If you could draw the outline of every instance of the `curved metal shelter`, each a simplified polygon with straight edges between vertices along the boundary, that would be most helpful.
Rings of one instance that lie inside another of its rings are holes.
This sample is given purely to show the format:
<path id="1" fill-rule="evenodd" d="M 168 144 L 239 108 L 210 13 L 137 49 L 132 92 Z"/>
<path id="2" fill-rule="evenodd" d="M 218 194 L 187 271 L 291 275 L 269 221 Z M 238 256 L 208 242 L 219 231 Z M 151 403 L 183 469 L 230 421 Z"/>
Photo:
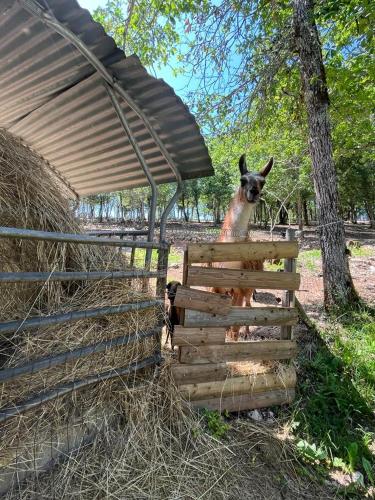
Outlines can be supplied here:
<path id="1" fill-rule="evenodd" d="M 176 169 L 182 180 L 211 175 L 213 170 L 206 146 L 194 118 L 182 101 L 166 83 L 149 75 L 136 56 L 126 57 L 98 23 L 74 0 L 1 0 L 0 12 L 0 125 L 21 138 L 47 160 L 73 192 L 80 196 L 147 185 L 149 181 L 140 163 L 140 154 L 156 184 L 176 181 Z M 139 149 L 138 155 L 132 142 L 124 132 L 123 124 L 104 85 L 104 80 L 115 93 L 132 137 Z"/>

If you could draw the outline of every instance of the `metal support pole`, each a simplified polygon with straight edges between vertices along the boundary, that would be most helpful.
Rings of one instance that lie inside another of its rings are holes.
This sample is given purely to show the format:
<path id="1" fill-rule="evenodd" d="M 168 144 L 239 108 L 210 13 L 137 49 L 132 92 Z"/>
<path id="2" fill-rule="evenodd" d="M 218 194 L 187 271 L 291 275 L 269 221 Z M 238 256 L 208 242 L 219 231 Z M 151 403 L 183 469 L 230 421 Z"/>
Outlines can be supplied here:
<path id="1" fill-rule="evenodd" d="M 156 184 L 152 176 L 141 151 L 133 135 L 124 113 L 119 103 L 116 95 L 112 88 L 106 83 L 104 85 L 119 119 L 134 150 L 138 160 L 145 174 L 151 189 L 151 202 L 148 220 L 148 241 L 151 242 L 153 241 L 155 226 L 156 211 L 158 192 Z M 145 269 L 149 271 L 151 262 L 152 249 L 146 249 L 145 265 Z"/>
<path id="2" fill-rule="evenodd" d="M 177 170 L 178 176 L 176 174 L 177 184 L 176 190 L 164 211 L 161 217 L 160 224 L 160 232 L 159 241 L 165 241 L 167 219 L 172 209 L 179 197 L 181 193 L 182 189 L 182 180 L 180 175 L 178 171 Z"/>
<path id="3" fill-rule="evenodd" d="M 60 242 L 86 244 L 105 246 L 117 246 L 121 247 L 155 249 L 168 247 L 167 243 L 159 243 L 140 241 L 118 240 L 108 238 L 94 237 L 82 234 L 77 234 L 61 233 L 13 228 L 7 227 L 0 227 L 0 238 L 11 238 L 22 239 L 39 240 Z"/>

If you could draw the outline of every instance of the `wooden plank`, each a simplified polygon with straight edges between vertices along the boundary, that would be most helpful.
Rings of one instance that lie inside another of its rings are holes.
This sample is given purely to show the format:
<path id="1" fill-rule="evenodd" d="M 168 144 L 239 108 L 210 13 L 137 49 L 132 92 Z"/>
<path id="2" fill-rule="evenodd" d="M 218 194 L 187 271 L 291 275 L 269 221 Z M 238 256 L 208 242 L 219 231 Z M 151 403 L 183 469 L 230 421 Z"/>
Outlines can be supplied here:
<path id="1" fill-rule="evenodd" d="M 174 380 L 177 385 L 193 384 L 197 383 L 224 380 L 229 377 L 237 377 L 253 375 L 255 373 L 267 373 L 273 371 L 273 366 L 270 362 L 267 365 L 252 361 L 245 361 L 237 362 L 198 364 L 172 364 L 171 369 Z"/>
<path id="2" fill-rule="evenodd" d="M 285 340 L 278 340 L 274 341 L 244 342 L 234 342 L 221 345 L 189 346 L 180 347 L 180 363 L 200 364 L 211 363 L 218 363 L 230 361 L 269 360 L 289 359 L 295 357 L 297 350 L 297 346 L 295 341 Z"/>
<path id="3" fill-rule="evenodd" d="M 300 274 L 296 273 L 283 273 L 268 271 L 255 271 L 244 269 L 236 269 L 194 266 L 189 266 L 186 285 L 191 286 L 234 288 L 276 289 L 281 290 L 298 290 L 300 285 Z"/>
<path id="4" fill-rule="evenodd" d="M 246 326 L 264 326 L 269 325 L 273 326 L 282 325 L 295 325 L 298 321 L 298 312 L 296 308 L 268 307 L 240 307 L 232 306 L 227 315 L 219 315 L 189 310 L 185 310 L 184 327 L 213 327 Z"/>
<path id="5" fill-rule="evenodd" d="M 287 388 L 294 388 L 296 384 L 296 373 L 294 367 L 289 367 L 281 373 L 271 373 L 255 374 L 247 376 L 230 378 L 220 381 L 211 381 L 200 383 L 179 385 L 179 389 L 181 393 L 186 399 L 193 400 L 198 400 L 219 397 L 223 397 L 240 394 L 247 394 L 262 393 L 266 391 Z"/>
<path id="6" fill-rule="evenodd" d="M 178 346 L 189 345 L 221 344 L 225 343 L 226 332 L 226 328 L 219 327 L 215 328 L 205 327 L 207 328 L 185 328 L 181 326 L 176 325 L 174 332 L 174 345 Z"/>
<path id="7" fill-rule="evenodd" d="M 195 383 L 221 380 L 225 380 L 230 374 L 227 363 L 218 363 L 216 364 L 210 363 L 208 364 L 202 364 L 198 365 L 188 364 L 175 364 L 171 366 L 171 369 L 174 381 L 177 385 L 189 383 Z"/>
<path id="8" fill-rule="evenodd" d="M 174 305 L 179 307 L 211 313 L 222 314 L 227 314 L 231 308 L 232 298 L 228 295 L 193 289 L 179 285 L 176 295 Z"/>
<path id="9" fill-rule="evenodd" d="M 268 392 L 251 395 L 248 394 L 231 396 L 223 398 L 212 398 L 195 401 L 191 404 L 196 408 L 206 408 L 206 409 L 222 411 L 226 410 L 232 412 L 255 409 L 258 408 L 266 408 L 272 406 L 280 405 L 292 402 L 295 397 L 295 389 L 282 389 L 284 390 L 266 391 Z"/>
<path id="10" fill-rule="evenodd" d="M 295 292 L 292 290 L 287 290 L 283 292 L 282 302 L 282 306 L 287 307 L 295 307 Z M 284 272 L 289 273 L 296 273 L 296 259 L 292 258 L 289 258 L 284 260 Z M 280 339 L 292 339 L 292 332 L 293 334 L 292 326 L 282 326 L 280 333 Z M 288 228 L 286 232 L 286 237 L 288 241 L 293 241 L 295 238 L 295 230 Z"/>
<path id="11" fill-rule="evenodd" d="M 237 261 L 249 261 L 269 259 L 294 258 L 298 256 L 299 247 L 296 241 L 284 242 L 276 241 L 278 242 L 234 242 L 208 243 L 192 244 L 188 246 L 188 263 L 226 262 Z"/>
<path id="12" fill-rule="evenodd" d="M 184 251 L 183 268 L 182 285 L 185 286 L 186 286 L 187 275 L 188 265 L 188 251 L 186 248 Z M 185 317 L 185 311 L 184 307 L 181 311 L 181 314 L 180 319 L 181 325 L 184 325 Z"/>

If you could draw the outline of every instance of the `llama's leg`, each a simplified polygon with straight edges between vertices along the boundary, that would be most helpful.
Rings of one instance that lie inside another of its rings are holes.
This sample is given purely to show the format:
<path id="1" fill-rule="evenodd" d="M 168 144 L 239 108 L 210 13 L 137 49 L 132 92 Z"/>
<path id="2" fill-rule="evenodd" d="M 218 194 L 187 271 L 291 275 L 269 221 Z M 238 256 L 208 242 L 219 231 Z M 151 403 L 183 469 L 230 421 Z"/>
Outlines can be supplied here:
<path id="1" fill-rule="evenodd" d="M 253 290 L 249 289 L 251 290 L 246 290 L 246 292 L 244 296 L 245 302 L 245 307 L 251 307 L 251 298 L 253 291 Z M 247 325 L 246 328 L 246 338 L 249 338 L 250 336 L 250 326 Z"/>
<path id="2" fill-rule="evenodd" d="M 237 291 L 233 291 L 232 298 L 232 305 L 235 306 L 240 306 L 240 308 L 243 304 L 243 294 L 241 290 L 235 290 Z M 232 340 L 237 341 L 239 336 L 240 327 L 238 326 L 232 326 L 230 330 L 230 336 Z"/>

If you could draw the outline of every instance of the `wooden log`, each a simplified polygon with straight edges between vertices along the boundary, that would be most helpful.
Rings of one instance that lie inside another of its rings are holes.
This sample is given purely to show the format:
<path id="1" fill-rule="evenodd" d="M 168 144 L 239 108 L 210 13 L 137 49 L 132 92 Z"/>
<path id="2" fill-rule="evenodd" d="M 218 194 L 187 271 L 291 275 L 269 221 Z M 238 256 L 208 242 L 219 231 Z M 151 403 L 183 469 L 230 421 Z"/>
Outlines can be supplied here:
<path id="1" fill-rule="evenodd" d="M 200 383 L 179 385 L 179 389 L 181 393 L 186 399 L 193 400 L 197 400 L 231 396 L 232 395 L 262 393 L 266 391 L 290 388 L 294 388 L 296 384 L 296 372 L 293 367 L 289 367 L 281 373 L 269 373 L 255 374 L 247 376 L 230 378 L 219 381 L 211 381 Z"/>
<path id="2" fill-rule="evenodd" d="M 266 408 L 272 406 L 280 405 L 292 402 L 295 396 L 295 389 L 283 389 L 285 390 L 266 391 L 268 392 L 251 395 L 238 395 L 221 398 L 214 398 L 199 400 L 192 403 L 195 408 L 205 408 L 211 410 L 223 411 L 226 410 L 232 412 L 255 409 L 258 408 Z"/>
<path id="3" fill-rule="evenodd" d="M 228 376 L 228 365 L 225 363 L 220 363 L 216 364 L 210 363 L 208 364 L 202 364 L 198 365 L 188 364 L 174 364 L 171 368 L 172 375 L 176 384 L 177 385 L 189 383 L 197 383 L 207 381 L 225 380 Z"/>
<path id="4" fill-rule="evenodd" d="M 204 382 L 224 380 L 229 377 L 237 377 L 253 375 L 255 373 L 267 373 L 272 371 L 272 366 L 261 364 L 259 362 L 249 361 L 236 362 L 199 364 L 173 364 L 171 369 L 176 385 L 193 384 Z"/>
<path id="5" fill-rule="evenodd" d="M 283 292 L 282 302 L 282 306 L 287 307 L 295 307 L 295 290 L 287 290 Z M 289 258 L 284 260 L 284 273 L 296 273 L 296 259 Z M 282 326 L 280 333 L 280 339 L 292 339 L 292 326 Z M 295 230 L 289 228 L 286 232 L 286 237 L 288 241 L 293 241 L 295 238 Z"/>
<path id="6" fill-rule="evenodd" d="M 221 345 L 189 346 L 184 346 L 180 347 L 180 363 L 200 364 L 211 363 L 218 363 L 230 361 L 269 360 L 274 360 L 289 359 L 295 357 L 297 350 L 297 346 L 295 341 L 285 340 L 278 340 L 274 341 L 244 342 L 234 342 Z"/>
<path id="7" fill-rule="evenodd" d="M 231 307 L 232 300 L 230 296 L 223 294 L 215 293 L 193 289 L 183 286 L 179 286 L 176 294 L 174 306 L 211 313 L 222 314 L 227 314 Z"/>
<path id="8" fill-rule="evenodd" d="M 227 315 L 218 315 L 197 311 L 185 310 L 184 327 L 215 327 L 244 326 L 287 325 L 293 325 L 297 323 L 298 319 L 298 311 L 294 308 L 268 307 L 240 307 L 232 306 Z"/>
<path id="9" fill-rule="evenodd" d="M 300 285 L 300 275 L 297 273 L 281 273 L 269 271 L 256 271 L 241 269 L 211 268 L 196 266 L 188 266 L 187 284 L 189 286 L 215 287 L 232 288 L 276 289 L 281 290 L 298 290 Z"/>
<path id="10" fill-rule="evenodd" d="M 188 263 L 226 262 L 237 261 L 249 261 L 269 259 L 294 258 L 298 256 L 299 247 L 297 241 L 278 242 L 230 242 L 193 244 L 188 246 Z"/>
<path id="11" fill-rule="evenodd" d="M 185 328 L 181 326 L 175 325 L 173 344 L 177 346 L 190 345 L 220 344 L 224 344 L 226 335 L 226 328 L 219 327 L 217 328 Z"/>

